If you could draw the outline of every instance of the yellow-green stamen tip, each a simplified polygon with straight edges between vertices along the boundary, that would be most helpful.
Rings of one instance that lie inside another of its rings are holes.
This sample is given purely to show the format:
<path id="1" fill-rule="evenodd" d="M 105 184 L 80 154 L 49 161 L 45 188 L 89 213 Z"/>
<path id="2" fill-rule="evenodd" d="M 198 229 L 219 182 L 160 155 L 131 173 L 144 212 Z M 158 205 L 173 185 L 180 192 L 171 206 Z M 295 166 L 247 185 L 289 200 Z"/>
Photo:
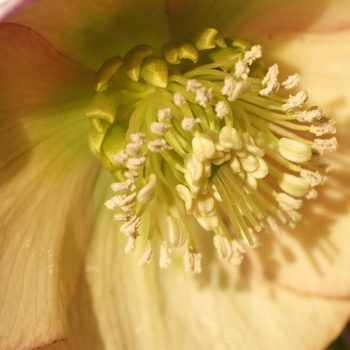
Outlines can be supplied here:
<path id="1" fill-rule="evenodd" d="M 259 246 L 258 233 L 263 230 L 278 234 L 282 223 L 293 228 L 301 216 L 298 212 L 303 200 L 317 197 L 314 187 L 323 184 L 327 178 L 323 174 L 327 167 L 318 161 L 320 156 L 337 148 L 336 137 L 311 139 L 310 135 L 322 136 L 335 133 L 335 120 L 325 118 L 318 107 L 302 109 L 309 97 L 306 91 L 300 91 L 287 98 L 278 95 L 279 89 L 292 90 L 300 83 L 300 75 L 294 74 L 280 84 L 278 64 L 273 65 L 265 72 L 261 67 L 261 47 L 239 38 L 223 39 L 215 29 L 207 29 L 191 34 L 188 41 L 176 41 L 164 45 L 161 50 L 162 56 L 155 56 L 150 45 L 140 45 L 132 49 L 122 58 L 118 56 L 107 60 L 96 75 L 94 85 L 97 92 L 86 113 L 91 122 L 90 147 L 105 168 L 111 172 L 115 180 L 111 187 L 117 195 L 106 201 L 105 206 L 115 212 L 114 218 L 119 224 L 120 232 L 128 238 L 124 252 L 129 255 L 135 249 L 138 235 L 143 235 L 146 243 L 137 265 L 143 266 L 151 261 L 155 241 L 159 240 L 159 267 L 167 268 L 171 260 L 171 250 L 185 245 L 184 262 L 186 272 L 201 272 L 201 256 L 196 242 L 199 238 L 188 222 L 194 217 L 199 226 L 214 233 L 214 244 L 219 256 L 236 265 L 240 263 L 247 248 Z M 158 220 L 160 212 L 165 214 L 166 222 Z M 232 224 L 233 231 L 228 229 L 227 222 Z"/>

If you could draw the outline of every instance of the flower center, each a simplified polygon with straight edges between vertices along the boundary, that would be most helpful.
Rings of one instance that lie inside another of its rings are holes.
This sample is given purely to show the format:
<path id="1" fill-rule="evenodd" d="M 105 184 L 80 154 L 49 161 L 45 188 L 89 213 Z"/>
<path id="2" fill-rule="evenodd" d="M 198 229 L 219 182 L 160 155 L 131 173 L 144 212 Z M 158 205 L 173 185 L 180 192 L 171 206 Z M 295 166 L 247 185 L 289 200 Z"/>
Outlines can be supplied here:
<path id="1" fill-rule="evenodd" d="M 195 224 L 213 233 L 215 246 L 220 257 L 234 264 L 241 262 L 245 249 L 260 245 L 256 233 L 262 230 L 278 234 L 281 223 L 293 227 L 301 216 L 297 211 L 301 207 L 303 198 L 310 199 L 318 196 L 314 187 L 324 183 L 328 166 L 319 162 L 319 157 L 336 149 L 337 145 L 335 137 L 310 139 L 311 134 L 318 136 L 335 133 L 334 120 L 325 118 L 318 107 L 302 109 L 309 96 L 305 90 L 285 98 L 277 95 L 281 85 L 286 91 L 295 88 L 301 79 L 297 73 L 280 84 L 278 79 L 279 71 L 277 64 L 270 67 L 265 76 L 261 60 L 261 47 L 239 38 L 223 39 L 215 29 L 205 29 L 191 35 L 188 41 L 176 41 L 163 45 L 160 56 L 155 56 L 153 48 L 147 45 L 136 46 L 122 58 L 118 56 L 107 60 L 96 74 L 95 81 L 96 94 L 87 111 L 92 127 L 89 140 L 91 149 L 115 180 L 111 187 L 117 194 L 105 203 L 108 209 L 115 211 L 114 219 L 120 223 L 120 230 L 128 239 L 124 253 L 130 254 L 135 248 L 137 237 L 142 234 L 146 240 L 144 252 L 138 263 L 141 267 L 150 261 L 154 247 L 159 245 L 159 266 L 164 269 L 171 263 L 171 248 L 185 246 L 184 263 L 186 272 L 201 272 L 201 255 L 196 243 Z M 166 225 L 162 222 L 160 213 L 165 213 Z"/>

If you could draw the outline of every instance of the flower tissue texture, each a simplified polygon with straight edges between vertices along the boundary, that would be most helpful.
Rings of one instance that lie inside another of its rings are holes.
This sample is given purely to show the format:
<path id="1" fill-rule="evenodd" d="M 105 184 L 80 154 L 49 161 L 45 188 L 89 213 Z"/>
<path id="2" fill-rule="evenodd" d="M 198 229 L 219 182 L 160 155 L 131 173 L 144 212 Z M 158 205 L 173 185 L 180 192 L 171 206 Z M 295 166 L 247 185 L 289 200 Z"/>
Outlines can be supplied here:
<path id="1" fill-rule="evenodd" d="M 237 349 L 323 349 L 340 333 L 350 314 L 349 242 L 349 139 L 347 135 L 350 114 L 349 85 L 349 4 L 345 1 L 209 1 L 53 1 L 37 1 L 0 25 L 0 55 L 1 71 L 0 98 L 1 233 L 0 349 Z M 339 151 L 321 157 L 317 156 L 335 148 L 335 141 L 324 142 L 313 139 L 333 140 L 335 118 Z M 316 188 L 319 195 L 315 199 L 314 182 L 323 183 L 326 175 L 327 183 Z M 324 164 L 332 164 L 332 171 L 324 175 Z M 322 176 L 310 179 L 309 170 Z"/>

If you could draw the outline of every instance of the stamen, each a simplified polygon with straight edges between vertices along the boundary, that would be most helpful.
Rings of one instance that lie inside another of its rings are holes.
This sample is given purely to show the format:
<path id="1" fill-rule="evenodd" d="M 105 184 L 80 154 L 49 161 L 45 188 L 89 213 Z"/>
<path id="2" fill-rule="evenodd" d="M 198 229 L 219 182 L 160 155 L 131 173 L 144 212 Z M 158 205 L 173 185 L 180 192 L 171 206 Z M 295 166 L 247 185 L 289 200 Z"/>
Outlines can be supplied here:
<path id="1" fill-rule="evenodd" d="M 293 229 L 301 218 L 299 211 L 304 200 L 317 198 L 316 186 L 324 185 L 329 167 L 319 161 L 320 156 L 337 149 L 337 138 L 328 136 L 335 133 L 335 120 L 326 118 L 319 107 L 303 108 L 309 97 L 307 91 L 300 91 L 286 98 L 279 95 L 279 67 L 275 63 L 266 71 L 263 64 L 261 46 L 240 38 L 223 38 L 213 27 L 195 32 L 188 40 L 169 42 L 162 47 L 160 56 L 154 55 L 154 49 L 148 45 L 139 45 L 129 51 L 123 58 L 118 56 L 106 61 L 96 75 L 94 85 L 97 92 L 89 106 L 86 113 L 92 127 L 89 142 L 92 151 L 114 178 L 111 185 L 115 195 L 104 203 L 107 209 L 114 211 L 113 217 L 121 234 L 126 237 L 125 254 L 131 254 L 135 249 L 139 233 L 146 245 L 137 265 L 141 267 L 149 263 L 154 253 L 160 268 L 166 269 L 171 262 L 171 250 L 185 245 L 184 264 L 186 272 L 200 273 L 202 253 L 198 250 L 196 240 L 203 238 L 196 226 L 213 233 L 213 244 L 220 258 L 234 265 L 241 264 L 247 248 L 258 248 L 261 231 L 281 235 L 281 225 L 287 225 Z M 293 89 L 299 84 L 301 77 L 294 73 L 281 83 L 285 90 Z"/>
<path id="2" fill-rule="evenodd" d="M 171 250 L 165 241 L 164 240 L 161 244 L 160 249 L 160 253 L 159 264 L 160 268 L 167 269 L 171 262 L 171 256 L 170 258 Z"/>
<path id="3" fill-rule="evenodd" d="M 290 96 L 287 102 L 283 105 L 282 106 L 282 110 L 286 111 L 292 109 L 296 108 L 300 108 L 305 104 L 309 97 L 307 92 L 305 91 L 300 91 L 294 96 Z"/>
<path id="4" fill-rule="evenodd" d="M 174 99 L 174 104 L 179 107 L 183 106 L 184 105 L 186 101 L 184 97 L 183 97 L 181 93 L 177 92 L 176 92 L 173 97 Z"/>
<path id="5" fill-rule="evenodd" d="M 195 125 L 200 123 L 202 122 L 200 118 L 195 118 L 197 119 L 192 118 L 184 117 L 182 121 L 181 120 L 181 125 L 184 130 L 188 131 L 192 130 Z"/>
<path id="6" fill-rule="evenodd" d="M 183 259 L 185 271 L 187 273 L 193 273 L 191 272 L 197 273 L 201 273 L 201 261 L 202 255 L 195 250 L 194 248 L 190 247 L 188 247 Z"/>
<path id="7" fill-rule="evenodd" d="M 296 74 L 289 76 L 288 79 L 283 82 L 282 83 L 283 87 L 287 90 L 293 89 L 295 87 L 300 83 L 301 79 L 300 75 L 296 73 Z"/>
<path id="8" fill-rule="evenodd" d="M 277 64 L 275 64 L 269 68 L 267 73 L 265 77 L 262 81 L 262 85 L 266 86 L 265 88 L 259 91 L 259 94 L 263 96 L 267 96 L 272 93 L 277 93 L 279 89 L 280 85 L 278 81 L 279 70 Z"/>
<path id="9" fill-rule="evenodd" d="M 146 244 L 145 250 L 142 256 L 137 263 L 137 266 L 142 267 L 143 267 L 147 264 L 149 264 L 152 256 L 153 251 L 152 248 L 152 243 L 149 239 Z"/>

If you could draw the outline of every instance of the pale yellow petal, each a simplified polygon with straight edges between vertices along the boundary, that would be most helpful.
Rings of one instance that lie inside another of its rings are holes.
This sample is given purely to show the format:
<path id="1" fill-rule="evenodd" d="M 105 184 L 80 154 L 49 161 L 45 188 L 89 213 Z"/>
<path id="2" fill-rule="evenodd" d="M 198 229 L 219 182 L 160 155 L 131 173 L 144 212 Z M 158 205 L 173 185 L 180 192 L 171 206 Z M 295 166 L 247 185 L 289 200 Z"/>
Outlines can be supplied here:
<path id="1" fill-rule="evenodd" d="M 298 73 L 303 77 L 299 88 L 308 90 L 310 97 L 310 105 L 319 105 L 327 116 L 337 119 L 339 150 L 328 157 L 326 161 L 333 165 L 333 170 L 326 175 L 330 178 L 320 190 L 318 198 L 304 204 L 304 217 L 295 229 L 285 233 L 280 237 L 267 237 L 257 252 L 261 258 L 257 266 L 269 277 L 288 287 L 309 293 L 315 293 L 321 295 L 350 296 L 350 280 L 349 276 L 350 262 L 350 189 L 349 185 L 350 173 L 350 163 L 349 158 L 350 146 L 348 133 L 350 129 L 350 73 L 349 69 L 350 61 L 350 29 L 337 32 L 325 33 L 311 33 L 277 34 L 271 37 L 264 36 L 255 38 L 265 47 L 264 54 L 270 64 L 279 62 L 282 82 L 289 74 Z"/>
<path id="2" fill-rule="evenodd" d="M 34 29 L 43 35 L 58 51 L 72 59 L 86 66 L 97 70 L 107 58 L 117 55 L 123 55 L 135 45 L 144 44 L 153 45 L 158 48 L 168 40 L 168 29 L 166 5 L 165 1 L 155 0 L 148 1 L 138 0 L 106 0 L 102 1 L 88 0 L 39 0 L 17 15 L 8 19 L 12 22 L 23 24 Z"/>
<path id="3" fill-rule="evenodd" d="M 266 33 L 277 32 L 289 30 L 307 30 L 312 27 L 314 30 L 337 29 L 342 28 L 349 25 L 349 5 L 347 0 L 310 0 L 306 1 L 302 0 L 289 1 L 271 0 L 253 0 L 249 1 L 241 0 L 209 0 L 205 1 L 197 0 L 180 0 L 172 1 L 168 0 L 169 18 L 169 28 L 171 37 L 185 36 L 190 31 L 201 29 L 208 27 L 213 27 L 220 30 L 223 35 L 238 35 L 249 37 L 263 32 Z"/>
<path id="4" fill-rule="evenodd" d="M 112 223 L 113 215 L 100 204 L 97 208 L 95 225 L 86 264 L 85 275 L 70 313 L 71 338 L 67 341 L 44 348 L 47 349 L 91 350 L 95 349 L 132 350 L 164 349 L 168 350 L 189 349 L 245 350 L 249 349 L 270 350 L 271 348 L 289 350 L 301 349 L 306 350 L 311 349 L 316 350 L 324 348 L 338 335 L 346 322 L 350 309 L 349 301 L 308 296 L 291 291 L 272 283 L 251 269 L 249 261 L 245 261 L 240 268 L 219 262 L 212 245 L 212 238 L 205 232 L 200 232 L 202 238 L 200 248 L 203 254 L 203 273 L 199 275 L 188 275 L 184 273 L 181 254 L 173 252 L 173 260 L 168 270 L 160 270 L 157 260 L 159 252 L 155 251 L 151 263 L 142 268 L 136 266 L 138 260 L 143 253 L 144 241 L 141 237 L 134 253 L 127 257 L 123 251 L 127 240 Z M 96 188 L 95 203 L 101 203 L 112 194 L 105 191 L 111 181 L 105 174 Z"/>
<path id="5" fill-rule="evenodd" d="M 91 74 L 60 55 L 39 35 L 30 29 L 21 26 L 0 24 L 0 66 L 1 72 L 0 99 L 0 191 L 1 198 L 0 215 L 0 250 L 1 254 L 0 279 L 1 283 L 0 304 L 0 336 L 2 349 L 31 349 L 68 338 L 66 311 L 73 295 L 87 243 L 91 219 L 90 195 L 97 164 L 91 156 L 85 139 L 88 127 L 84 114 L 86 104 L 85 97 L 90 95 L 84 86 L 90 82 Z"/>

